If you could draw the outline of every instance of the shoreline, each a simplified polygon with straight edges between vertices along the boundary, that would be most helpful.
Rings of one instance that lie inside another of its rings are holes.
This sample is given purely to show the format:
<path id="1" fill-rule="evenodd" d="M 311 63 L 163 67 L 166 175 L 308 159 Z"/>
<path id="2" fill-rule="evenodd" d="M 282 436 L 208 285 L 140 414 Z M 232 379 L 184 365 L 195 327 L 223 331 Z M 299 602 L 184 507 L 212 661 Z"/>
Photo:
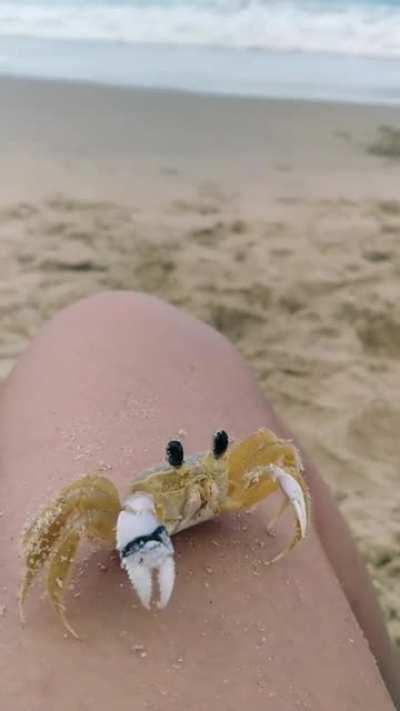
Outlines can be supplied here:
<path id="1" fill-rule="evenodd" d="M 188 91 L 208 95 L 307 100 L 354 103 L 365 105 L 400 105 L 398 78 L 400 71 L 400 58 L 299 51 L 280 51 L 180 45 L 134 44 L 118 41 L 47 39 L 5 36 L 2 40 L 2 51 L 0 55 L 0 74 L 21 77 L 94 82 L 100 85 Z"/>
<path id="2" fill-rule="evenodd" d="M 275 104 L 286 104 L 290 106 L 305 105 L 324 106 L 328 107 L 333 106 L 346 108 L 375 109 L 392 109 L 400 112 L 400 98 L 394 102 L 358 100 L 334 98 L 324 98 L 258 95 L 200 90 L 170 86 L 144 86 L 125 83 L 110 82 L 86 78 L 49 77 L 0 71 L 0 82 L 28 82 L 81 87 L 91 89 L 106 90 L 114 90 L 122 92 L 136 92 L 150 95 L 154 94 L 163 96 L 194 97 L 212 100 L 249 102 Z M 386 58 L 381 61 L 393 61 Z"/>

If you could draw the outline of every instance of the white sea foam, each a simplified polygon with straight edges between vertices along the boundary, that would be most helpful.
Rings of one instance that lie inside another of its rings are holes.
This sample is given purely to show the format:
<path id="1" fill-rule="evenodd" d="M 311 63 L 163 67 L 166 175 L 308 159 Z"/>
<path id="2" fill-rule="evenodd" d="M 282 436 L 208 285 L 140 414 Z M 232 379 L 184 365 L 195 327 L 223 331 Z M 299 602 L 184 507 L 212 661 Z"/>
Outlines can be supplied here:
<path id="1" fill-rule="evenodd" d="M 383 57 L 400 57 L 400 0 L 315 0 L 157 0 L 41 0 L 0 0 L 0 36 L 13 36 L 49 39 L 119 41 L 133 44 L 144 43 L 224 47 L 228 48 L 316 52 Z"/>

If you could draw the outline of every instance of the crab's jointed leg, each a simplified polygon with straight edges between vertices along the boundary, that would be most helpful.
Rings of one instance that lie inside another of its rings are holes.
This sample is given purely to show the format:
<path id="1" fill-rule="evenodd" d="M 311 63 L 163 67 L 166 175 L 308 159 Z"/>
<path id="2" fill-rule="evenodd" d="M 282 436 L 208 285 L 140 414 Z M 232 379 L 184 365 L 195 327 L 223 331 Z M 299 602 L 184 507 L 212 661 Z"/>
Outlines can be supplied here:
<path id="1" fill-rule="evenodd" d="M 280 506 L 276 514 L 269 521 L 267 526 L 267 530 L 268 534 L 273 535 L 274 530 L 279 519 L 283 514 L 286 510 L 290 504 L 289 500 L 285 497 Z"/>
<path id="2" fill-rule="evenodd" d="M 270 521 L 267 528 L 268 532 L 271 531 L 281 516 L 286 510 L 288 506 L 292 506 L 296 516 L 295 532 L 293 537 L 285 548 L 278 554 L 271 559 L 269 563 L 275 562 L 281 559 L 291 550 L 295 547 L 299 541 L 305 538 L 307 532 L 308 520 L 308 495 L 303 481 L 303 488 L 298 480 L 291 474 L 286 471 L 280 466 L 271 464 L 261 471 L 256 471 L 254 475 L 256 479 L 256 485 L 261 483 L 264 477 L 267 481 L 271 479 L 271 484 L 279 487 L 284 497 L 280 507 L 276 515 Z M 249 478 L 251 483 L 252 473 L 249 472 Z"/>
<path id="3" fill-rule="evenodd" d="M 72 529 L 67 531 L 50 557 L 47 581 L 47 587 L 52 604 L 59 615 L 65 627 L 74 637 L 78 638 L 78 635 L 68 621 L 65 614 L 65 606 L 63 602 L 64 585 L 79 544 L 80 538 L 80 533 Z"/>
<path id="4" fill-rule="evenodd" d="M 292 539 L 286 548 L 269 561 L 271 563 L 278 561 L 294 548 L 297 543 L 306 536 L 308 521 L 307 493 L 305 493 L 296 478 L 288 473 L 280 467 L 275 465 L 270 465 L 270 470 L 272 475 L 278 482 L 282 492 L 285 498 L 278 513 L 269 525 L 269 529 L 274 525 L 280 516 L 286 509 L 291 504 L 296 514 L 296 524 L 295 533 Z"/>
<path id="5" fill-rule="evenodd" d="M 22 608 L 37 576 L 43 567 L 48 564 L 47 588 L 51 601 L 66 627 L 72 634 L 77 635 L 66 620 L 63 596 L 69 571 L 81 537 L 85 535 L 91 539 L 105 542 L 111 546 L 115 546 L 115 528 L 118 514 L 121 507 L 117 490 L 112 482 L 106 478 L 98 475 L 87 475 L 64 488 L 56 499 L 40 511 L 24 533 L 22 541 L 22 549 L 25 565 L 19 596 L 21 618 L 23 619 Z"/>
<path id="6" fill-rule="evenodd" d="M 234 510 L 246 509 L 279 489 L 285 497 L 277 514 L 268 525 L 269 531 L 289 505 L 293 507 L 296 517 L 296 528 L 294 536 L 286 548 L 269 562 L 273 562 L 281 558 L 306 536 L 309 517 L 309 498 L 307 488 L 301 473 L 302 469 L 299 455 L 295 447 L 289 442 L 278 438 L 268 430 L 260 430 L 233 448 L 228 460 L 229 482 L 229 493 L 227 507 Z"/>
<path id="7" fill-rule="evenodd" d="M 277 480 L 283 493 L 287 498 L 288 503 L 292 505 L 296 513 L 300 532 L 301 538 L 305 538 L 307 529 L 308 518 L 306 494 L 294 476 L 290 474 L 280 467 L 275 465 L 270 465 L 270 470 L 272 474 Z"/>

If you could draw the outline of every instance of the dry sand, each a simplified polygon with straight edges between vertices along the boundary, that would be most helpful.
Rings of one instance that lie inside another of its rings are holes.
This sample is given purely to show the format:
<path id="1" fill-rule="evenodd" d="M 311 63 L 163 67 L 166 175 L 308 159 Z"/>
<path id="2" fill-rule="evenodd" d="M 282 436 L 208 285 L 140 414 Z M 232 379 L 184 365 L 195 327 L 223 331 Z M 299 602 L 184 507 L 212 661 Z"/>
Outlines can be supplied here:
<path id="1" fill-rule="evenodd" d="M 0 197 L 0 371 L 3 378 L 43 321 L 64 305 L 103 288 L 141 289 L 161 296 L 214 325 L 236 344 L 258 373 L 260 384 L 318 464 L 331 487 L 365 557 L 382 602 L 391 635 L 400 645 L 400 495 L 399 446 L 400 418 L 400 162 L 395 158 L 400 118 L 399 109 L 229 99 L 4 79 L 0 80 L 0 150 L 2 170 Z M 380 125 L 393 126 L 393 158 L 369 154 L 368 147 L 380 138 Z"/>

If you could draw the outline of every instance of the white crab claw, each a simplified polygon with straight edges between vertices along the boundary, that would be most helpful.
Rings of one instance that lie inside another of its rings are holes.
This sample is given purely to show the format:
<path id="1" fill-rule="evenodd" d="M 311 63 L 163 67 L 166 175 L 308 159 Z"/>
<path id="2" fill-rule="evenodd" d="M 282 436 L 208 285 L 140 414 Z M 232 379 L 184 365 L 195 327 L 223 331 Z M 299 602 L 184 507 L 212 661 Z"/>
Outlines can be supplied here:
<path id="1" fill-rule="evenodd" d="M 285 494 L 295 510 L 299 524 L 302 538 L 305 538 L 307 530 L 307 511 L 305 497 L 301 487 L 297 480 L 291 475 L 280 467 L 275 465 L 270 465 L 271 472 L 278 482 L 284 494 Z"/>
<path id="2" fill-rule="evenodd" d="M 120 555 L 121 565 L 126 571 L 134 589 L 143 605 L 149 609 L 151 605 L 153 589 L 153 572 L 158 571 L 160 598 L 157 605 L 160 609 L 168 604 L 174 586 L 175 572 L 172 543 L 165 528 L 157 518 L 153 500 L 150 495 L 143 493 L 138 493 L 131 496 L 125 501 L 124 508 L 118 516 L 116 531 L 117 535 L 117 548 Z"/>
<path id="3" fill-rule="evenodd" d="M 159 568 L 159 579 L 160 598 L 156 606 L 160 609 L 166 607 L 170 599 L 173 590 L 175 578 L 175 565 L 173 556 L 169 555 L 163 562 Z"/>
<path id="4" fill-rule="evenodd" d="M 141 602 L 146 609 L 150 609 L 153 586 L 152 581 L 152 571 L 144 565 L 138 565 L 134 563 L 131 563 L 127 560 L 124 567 L 133 586 Z"/>

